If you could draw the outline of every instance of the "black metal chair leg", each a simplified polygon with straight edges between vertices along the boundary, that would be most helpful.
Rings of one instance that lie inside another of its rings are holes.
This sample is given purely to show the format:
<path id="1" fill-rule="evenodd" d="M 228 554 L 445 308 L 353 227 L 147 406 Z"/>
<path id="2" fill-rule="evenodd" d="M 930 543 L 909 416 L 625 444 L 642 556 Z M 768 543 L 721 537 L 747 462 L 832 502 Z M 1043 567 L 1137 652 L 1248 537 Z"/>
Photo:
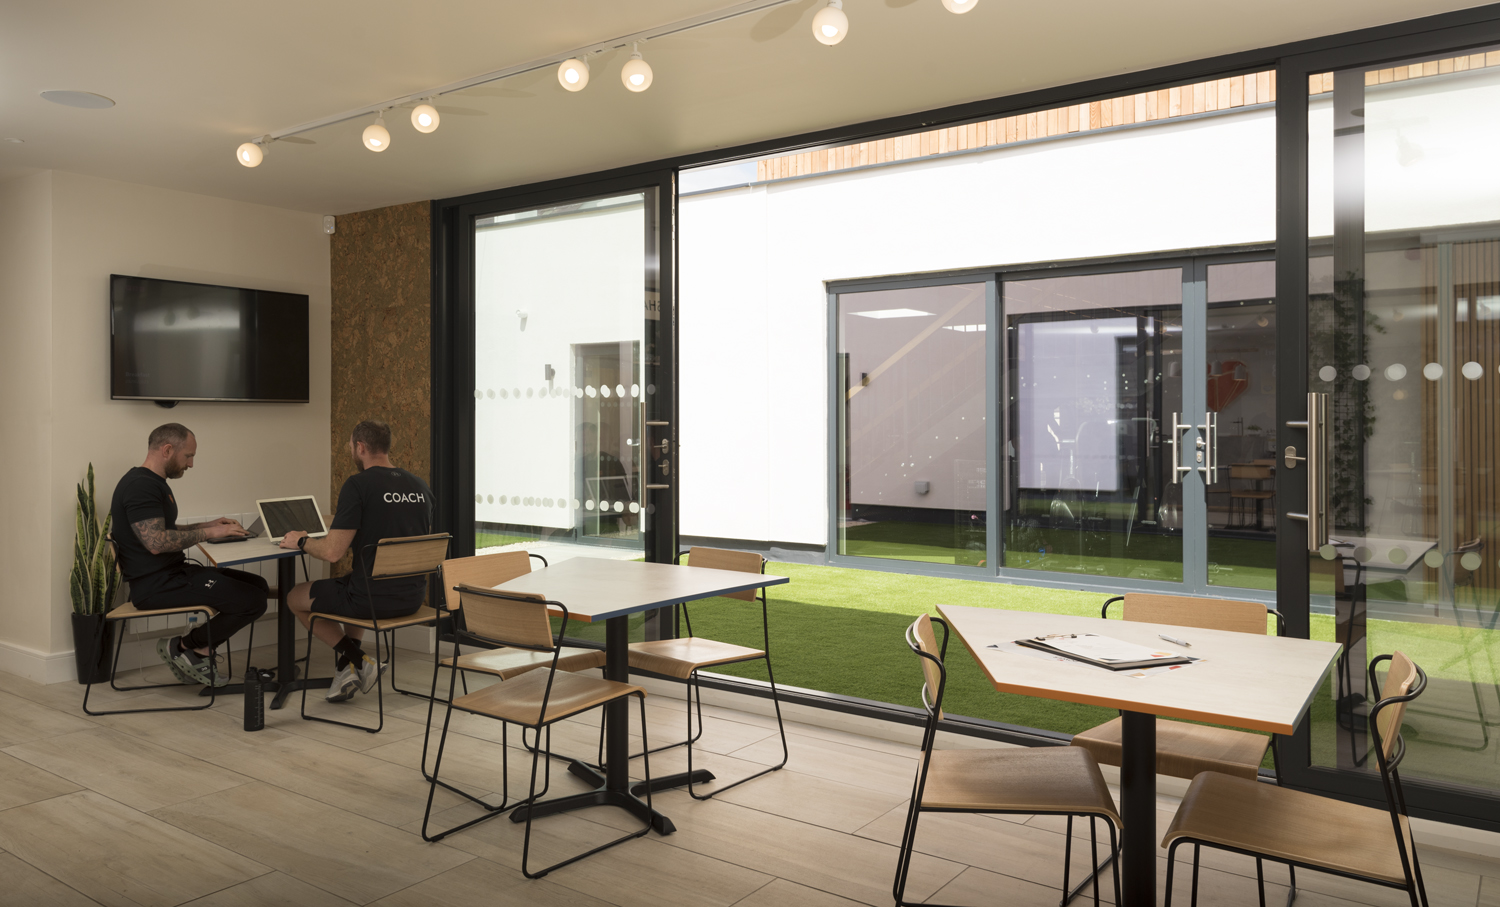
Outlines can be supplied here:
<path id="1" fill-rule="evenodd" d="M 1266 907 L 1265 897 L 1264 878 L 1263 860 L 1259 857 L 1256 858 L 1257 881 L 1259 903 L 1260 907 Z"/>
<path id="2" fill-rule="evenodd" d="M 315 721 L 338 725 L 374 734 L 380 732 L 383 728 L 384 717 L 383 712 L 383 679 L 379 674 L 380 654 L 380 636 L 382 631 L 377 628 L 374 632 L 376 646 L 377 696 L 378 722 L 374 728 L 358 724 L 308 714 L 306 710 L 307 696 L 307 686 L 303 684 L 301 706 L 301 717 L 305 720 Z M 302 677 L 307 679 L 310 675 L 310 660 L 313 647 L 313 625 L 317 620 L 322 619 L 337 622 L 337 617 L 313 613 L 309 617 L 307 630 L 308 642 Z"/>
<path id="3" fill-rule="evenodd" d="M 1177 844 L 1175 843 L 1169 848 L 1165 888 L 1166 888 L 1165 895 L 1164 907 L 1171 907 L 1173 892 L 1173 885 L 1175 862 L 1175 856 Z M 1120 904 L 1119 893 L 1117 888 L 1116 904 Z"/>
<path id="4" fill-rule="evenodd" d="M 90 710 L 88 704 L 93 683 L 85 684 L 85 694 L 82 711 L 91 716 L 156 712 L 194 711 L 210 708 L 216 703 L 217 687 L 209 683 L 207 702 L 194 706 L 180 706 L 138 709 Z M 178 682 L 167 684 L 145 684 L 123 687 L 119 686 L 117 680 L 118 664 L 124 638 L 124 632 L 117 632 L 116 645 L 110 665 L 109 687 L 117 692 L 132 692 L 146 690 L 176 688 L 191 685 Z M 217 653 L 210 630 L 208 636 L 210 675 L 217 676 Z M 107 621 L 101 623 L 99 631 L 102 637 Z"/>
<path id="5" fill-rule="evenodd" d="M 1191 893 L 1191 898 L 1190 903 L 1191 907 L 1197 907 L 1198 891 L 1198 885 L 1201 847 L 1195 843 L 1193 854 L 1193 867 Z"/>

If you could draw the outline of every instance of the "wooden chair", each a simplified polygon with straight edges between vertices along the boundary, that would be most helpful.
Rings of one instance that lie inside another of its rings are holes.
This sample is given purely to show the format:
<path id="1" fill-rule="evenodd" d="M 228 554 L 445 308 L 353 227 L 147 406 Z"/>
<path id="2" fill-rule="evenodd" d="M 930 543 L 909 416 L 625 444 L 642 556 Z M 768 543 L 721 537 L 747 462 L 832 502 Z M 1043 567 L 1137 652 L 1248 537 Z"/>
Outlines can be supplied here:
<path id="1" fill-rule="evenodd" d="M 433 678 L 421 764 L 424 778 L 431 781 L 432 777 L 427 768 L 428 741 L 437 694 L 438 667 L 455 668 L 464 684 L 463 693 L 469 693 L 465 674 L 471 671 L 494 676 L 503 681 L 537 668 L 549 666 L 552 661 L 546 653 L 514 648 L 483 649 L 460 655 L 457 633 L 462 616 L 461 597 L 451 593 L 462 585 L 484 588 L 492 588 L 531 571 L 531 559 L 540 560 L 545 568 L 547 561 L 543 556 L 520 551 L 512 551 L 444 560 L 440 568 L 440 592 L 437 604 L 441 618 L 448 618 L 455 644 L 454 655 L 441 658 L 441 644 L 435 646 Z M 572 672 L 582 671 L 604 666 L 606 658 L 604 650 L 564 646 L 557 657 L 557 669 Z M 443 781 L 442 786 L 487 808 L 492 808 L 484 801 Z"/>
<path id="2" fill-rule="evenodd" d="M 1203 771 L 1215 771 L 1254 780 L 1273 738 L 1249 732 L 1158 718 L 1156 723 L 1157 773 L 1190 780 Z M 1107 619 L 1111 604 L 1123 601 L 1122 616 L 1125 620 L 1265 635 L 1268 615 L 1275 617 L 1278 636 L 1284 633 L 1284 620 L 1279 612 L 1260 603 L 1144 593 L 1131 593 L 1106 600 L 1100 614 Z M 1100 764 L 1119 766 L 1122 760 L 1122 718 L 1118 717 L 1074 736 L 1071 745 L 1087 749 Z M 1112 853 L 1105 862 L 1112 861 L 1117 855 Z"/>
<path id="3" fill-rule="evenodd" d="M 136 608 L 132 602 L 127 601 L 110 610 L 106 616 L 107 624 L 157 616 L 196 613 L 201 613 L 206 624 L 217 616 L 217 611 L 208 605 L 196 605 L 161 609 L 143 610 Z M 210 684 L 207 702 L 198 706 L 185 706 L 92 711 L 87 707 L 93 683 L 86 684 L 83 711 L 89 715 L 99 715 L 200 710 L 210 708 L 215 703 L 217 688 Z M 116 691 L 127 692 L 188 685 L 181 682 L 166 684 L 148 684 L 120 687 L 117 682 L 118 661 L 125 633 L 121 630 L 116 631 L 116 643 L 110 666 L 110 687 Z M 217 650 L 209 628 L 210 672 L 217 674 Z M 120 573 L 118 547 L 110 535 L 105 538 L 115 555 L 115 571 Z M 233 670 L 228 647 L 226 643 L 226 669 L 232 676 Z M 252 623 L 247 652 L 253 649 L 254 628 Z"/>
<path id="4" fill-rule="evenodd" d="M 677 609 L 688 631 L 686 637 L 630 643 L 629 664 L 632 669 L 647 671 L 685 681 L 687 688 L 687 739 L 660 747 L 656 751 L 687 746 L 688 793 L 695 799 L 706 800 L 724 791 L 784 767 L 789 754 L 769 653 L 768 608 L 765 588 L 728 594 L 723 597 L 753 602 L 759 599 L 762 610 L 763 648 L 757 649 L 693 636 L 690 617 L 685 602 Z M 696 792 L 691 778 L 693 770 L 693 745 L 701 736 L 703 727 L 700 670 L 709 667 L 759 660 L 765 660 L 783 751 L 783 758 L 779 763 L 701 795 Z M 727 570 L 759 574 L 764 572 L 765 559 L 758 554 L 694 546 L 688 553 L 693 567 Z M 695 692 L 698 726 L 695 733 L 693 722 Z M 603 732 L 601 728 L 601 762 Z"/>
<path id="5" fill-rule="evenodd" d="M 1400 732 L 1406 705 L 1422 694 L 1428 681 L 1424 671 L 1400 651 L 1375 658 L 1369 666 L 1371 689 L 1381 688 L 1381 698 L 1369 713 L 1386 809 L 1373 808 L 1215 772 L 1206 772 L 1194 778 L 1164 838 L 1162 845 L 1168 847 L 1167 907 L 1171 904 L 1173 867 L 1178 846 L 1193 844 L 1193 901 L 1196 905 L 1199 856 L 1202 845 L 1255 857 L 1261 904 L 1265 903 L 1263 859 L 1314 870 L 1407 891 L 1412 907 L 1427 906 L 1427 896 L 1410 827 L 1398 769 L 1406 749 Z M 1378 682 L 1375 669 L 1385 660 L 1391 663 L 1383 686 Z M 1296 897 L 1295 875 L 1287 904 Z"/>
<path id="6" fill-rule="evenodd" d="M 422 604 L 410 615 L 391 618 L 379 618 L 375 610 L 371 587 L 375 581 L 433 575 L 437 573 L 446 556 L 451 537 L 447 532 L 426 535 L 384 539 L 363 548 L 364 561 L 370 565 L 369 576 L 364 582 L 366 598 L 370 605 L 370 618 L 354 618 L 328 614 L 312 613 L 308 625 L 308 645 L 301 676 L 308 676 L 313 645 L 313 626 L 320 619 L 373 631 L 375 642 L 375 662 L 381 664 L 381 634 L 387 635 L 392 689 L 407 695 L 422 695 L 413 691 L 400 690 L 395 683 L 394 635 L 396 630 L 411 627 L 437 625 L 438 611 L 432 607 Z M 383 728 L 383 678 L 377 678 L 378 723 L 373 727 L 307 714 L 307 689 L 302 690 L 301 716 L 306 720 L 314 720 L 377 733 Z"/>
<path id="7" fill-rule="evenodd" d="M 1262 490 L 1261 482 L 1275 479 L 1274 465 L 1256 464 L 1230 465 L 1229 489 L 1232 524 L 1237 507 L 1244 512 L 1245 521 L 1236 525 L 1247 525 L 1251 504 L 1258 508 L 1256 529 L 1262 528 L 1260 517 L 1268 506 L 1267 502 L 1274 500 L 1275 490 Z M 1236 488 L 1234 484 L 1237 480 L 1243 482 L 1252 482 L 1253 486 Z"/>
<path id="8" fill-rule="evenodd" d="M 482 646 L 511 648 L 549 656 L 549 663 L 507 681 L 455 698 L 457 672 L 451 672 L 449 698 L 433 770 L 422 831 L 423 839 L 432 842 L 518 807 L 536 805 L 550 786 L 550 758 L 542 791 L 537 790 L 538 764 L 546 750 L 540 746 L 533 753 L 529 796 L 512 803 L 509 799 L 507 746 L 502 743 L 501 806 L 488 808 L 484 815 L 435 834 L 429 834 L 429 824 L 453 711 L 492 718 L 534 730 L 541 745 L 544 730 L 549 747 L 551 725 L 629 695 L 639 697 L 642 738 L 646 738 L 644 690 L 637 686 L 559 670 L 562 648 L 553 635 L 548 611 L 561 617 L 560 637 L 566 633 L 569 616 L 566 606 L 538 595 L 505 592 L 460 584 L 457 588 L 466 627 L 458 636 Z M 644 836 L 651 828 L 649 819 L 641 829 L 532 873 L 529 867 L 529 845 L 535 809 L 527 809 L 522 860 L 522 873 L 531 880 L 628 840 Z M 644 766 L 647 809 L 651 809 L 649 755 Z"/>
<path id="9" fill-rule="evenodd" d="M 1096 819 L 1104 819 L 1109 829 L 1110 849 L 1114 851 L 1121 819 L 1106 783 L 1091 753 L 1079 748 L 1057 747 L 935 750 L 936 733 L 943 717 L 942 706 L 947 677 L 945 662 L 948 634 L 947 623 L 924 614 L 909 626 L 905 641 L 921 662 L 923 673 L 922 701 L 927 713 L 921 745 L 921 756 L 900 847 L 893 892 L 897 907 L 927 902 L 908 902 L 904 898 L 920 815 L 929 812 L 1067 815 L 1069 833 L 1063 861 L 1063 892 L 1069 892 L 1072 819 L 1076 816 L 1089 818 L 1094 863 L 1097 859 Z M 1119 865 L 1114 866 L 1115 904 L 1120 903 Z M 932 625 L 942 626 L 944 636 L 939 646 Z M 1097 907 L 1100 897 L 1096 871 L 1094 877 L 1094 902 Z M 1065 893 L 1064 905 L 1072 896 Z"/>

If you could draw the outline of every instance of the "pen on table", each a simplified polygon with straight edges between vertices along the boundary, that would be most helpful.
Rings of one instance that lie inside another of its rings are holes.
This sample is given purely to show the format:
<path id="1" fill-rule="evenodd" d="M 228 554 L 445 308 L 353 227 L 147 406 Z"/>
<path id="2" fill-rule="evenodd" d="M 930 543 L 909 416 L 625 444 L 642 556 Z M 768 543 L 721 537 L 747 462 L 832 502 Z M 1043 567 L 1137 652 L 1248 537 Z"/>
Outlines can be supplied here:
<path id="1" fill-rule="evenodd" d="M 1190 648 L 1192 647 L 1190 643 L 1184 640 L 1161 634 L 1159 634 L 1159 638 L 1174 644 Z"/>

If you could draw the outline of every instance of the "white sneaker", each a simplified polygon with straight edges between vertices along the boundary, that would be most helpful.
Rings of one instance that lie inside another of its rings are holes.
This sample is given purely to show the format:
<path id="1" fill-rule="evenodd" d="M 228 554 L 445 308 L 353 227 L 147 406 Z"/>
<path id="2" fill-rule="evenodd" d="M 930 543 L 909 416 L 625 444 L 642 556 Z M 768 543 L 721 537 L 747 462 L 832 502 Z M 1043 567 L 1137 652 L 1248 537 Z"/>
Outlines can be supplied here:
<path id="1" fill-rule="evenodd" d="M 326 698 L 329 702 L 341 702 L 351 699 L 359 685 L 359 677 L 351 662 L 338 671 L 333 680 Z"/>
<path id="2" fill-rule="evenodd" d="M 368 693 L 376 686 L 380 677 L 387 669 L 387 664 L 377 664 L 371 656 L 366 655 L 357 671 L 358 685 L 361 692 Z"/>

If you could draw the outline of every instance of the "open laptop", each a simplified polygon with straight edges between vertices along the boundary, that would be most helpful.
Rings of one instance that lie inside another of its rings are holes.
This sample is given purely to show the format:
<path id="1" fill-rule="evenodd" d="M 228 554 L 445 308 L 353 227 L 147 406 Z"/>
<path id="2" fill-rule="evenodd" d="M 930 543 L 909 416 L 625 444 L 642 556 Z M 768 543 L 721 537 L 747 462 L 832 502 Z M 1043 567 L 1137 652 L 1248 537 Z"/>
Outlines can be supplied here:
<path id="1" fill-rule="evenodd" d="M 326 536 L 328 531 L 314 497 L 304 496 L 257 500 L 256 504 L 269 539 L 277 545 L 287 533 L 294 531 L 305 531 L 310 537 L 319 538 Z"/>

